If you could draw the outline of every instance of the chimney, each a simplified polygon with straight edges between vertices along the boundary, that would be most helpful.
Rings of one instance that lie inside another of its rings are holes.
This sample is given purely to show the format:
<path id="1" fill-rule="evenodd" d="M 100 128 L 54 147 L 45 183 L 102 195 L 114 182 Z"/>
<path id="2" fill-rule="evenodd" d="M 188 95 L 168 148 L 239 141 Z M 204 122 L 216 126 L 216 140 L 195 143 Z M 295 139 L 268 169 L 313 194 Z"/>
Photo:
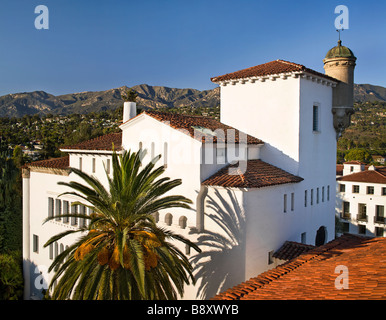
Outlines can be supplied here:
<path id="1" fill-rule="evenodd" d="M 123 123 L 124 123 L 129 120 L 136 116 L 137 114 L 136 102 L 132 102 L 126 101 L 124 102 L 123 111 Z"/>

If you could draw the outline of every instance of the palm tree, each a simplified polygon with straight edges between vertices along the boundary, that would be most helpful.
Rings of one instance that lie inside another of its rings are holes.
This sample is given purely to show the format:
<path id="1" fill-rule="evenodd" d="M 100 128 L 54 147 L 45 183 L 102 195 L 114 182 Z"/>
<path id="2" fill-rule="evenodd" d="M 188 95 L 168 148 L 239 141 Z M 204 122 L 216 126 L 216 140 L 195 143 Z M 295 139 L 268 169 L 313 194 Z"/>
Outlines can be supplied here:
<path id="1" fill-rule="evenodd" d="M 74 232 L 82 232 L 78 240 L 56 257 L 49 269 L 56 271 L 50 285 L 50 290 L 57 281 L 51 299 L 112 299 L 116 300 L 133 299 L 175 299 L 184 292 L 184 285 L 194 281 L 191 264 L 181 251 L 168 240 L 181 241 L 200 252 L 196 245 L 179 235 L 157 226 L 152 215 L 160 210 L 174 207 L 189 208 L 190 200 L 180 195 L 163 195 L 181 183 L 181 179 L 172 180 L 166 177 L 160 177 L 164 171 L 164 167 L 153 168 L 160 155 L 144 167 L 140 164 L 145 152 L 141 150 L 137 153 L 125 152 L 119 155 L 114 152 L 112 158 L 113 172 L 111 177 L 107 174 L 109 190 L 106 189 L 98 179 L 74 168 L 70 170 L 84 180 L 87 185 L 72 181 L 68 183 L 58 182 L 75 190 L 63 194 L 71 194 L 83 199 L 94 213 L 90 215 L 82 214 L 64 214 L 60 217 L 76 217 L 89 220 L 88 225 L 75 230 L 66 231 L 51 238 L 45 245 L 45 247 Z M 74 205 L 82 204 L 77 201 Z"/>

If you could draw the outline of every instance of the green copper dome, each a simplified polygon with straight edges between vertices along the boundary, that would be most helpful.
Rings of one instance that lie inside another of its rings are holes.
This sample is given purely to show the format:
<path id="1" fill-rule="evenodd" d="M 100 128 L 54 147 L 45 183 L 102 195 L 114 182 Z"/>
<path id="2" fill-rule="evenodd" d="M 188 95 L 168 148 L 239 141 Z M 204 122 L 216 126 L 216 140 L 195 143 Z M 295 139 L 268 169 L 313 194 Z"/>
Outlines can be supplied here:
<path id="1" fill-rule="evenodd" d="M 338 42 L 338 45 L 329 50 L 326 55 L 325 59 L 335 58 L 338 57 L 347 58 L 351 58 L 356 59 L 353 52 L 347 47 L 341 45 L 342 41 L 340 39 Z"/>

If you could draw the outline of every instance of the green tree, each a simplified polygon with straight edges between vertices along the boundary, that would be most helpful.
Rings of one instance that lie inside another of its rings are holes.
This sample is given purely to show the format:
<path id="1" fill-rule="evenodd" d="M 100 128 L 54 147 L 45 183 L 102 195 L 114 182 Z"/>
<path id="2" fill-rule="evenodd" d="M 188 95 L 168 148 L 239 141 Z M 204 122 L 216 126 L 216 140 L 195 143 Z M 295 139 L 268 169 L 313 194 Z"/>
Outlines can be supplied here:
<path id="1" fill-rule="evenodd" d="M 22 222 L 21 193 L 21 182 L 20 171 L 16 166 L 11 157 L 10 151 L 5 143 L 4 144 L 0 138 L 0 252 L 4 252 L 8 250 L 14 250 L 21 249 Z"/>
<path id="2" fill-rule="evenodd" d="M 86 182 L 86 186 L 77 182 L 59 183 L 74 190 L 66 193 L 76 196 L 84 200 L 86 205 L 95 212 L 90 216 L 79 214 L 66 214 L 61 217 L 75 217 L 91 222 L 76 230 L 70 230 L 52 237 L 44 246 L 47 246 L 67 235 L 77 232 L 82 232 L 80 239 L 58 256 L 50 266 L 49 271 L 57 269 L 49 288 L 51 289 L 55 281 L 59 282 L 52 293 L 52 299 L 98 299 L 107 300 L 144 299 L 176 299 L 178 294 L 183 295 L 184 285 L 194 281 L 191 264 L 181 251 L 174 246 L 170 240 L 178 240 L 200 251 L 196 245 L 181 236 L 157 226 L 152 215 L 160 210 L 176 207 L 189 208 L 191 201 L 181 195 L 164 195 L 180 184 L 181 180 L 172 180 L 166 177 L 160 177 L 164 172 L 164 167 L 153 168 L 158 157 L 145 166 L 140 165 L 144 152 L 140 151 L 136 153 L 126 152 L 118 156 L 115 152 L 112 157 L 113 175 L 107 177 L 109 184 L 107 190 L 96 178 L 74 168 L 70 170 Z"/>
<path id="3" fill-rule="evenodd" d="M 11 253 L 4 253 L 0 254 L 0 300 L 15 300 L 22 299 L 23 291 L 23 280 L 21 264 L 21 256 L 20 252 L 16 251 Z"/>
<path id="4" fill-rule="evenodd" d="M 371 154 L 365 149 L 350 149 L 345 155 L 345 160 L 348 161 L 355 160 L 367 163 L 371 162 L 372 160 Z"/>

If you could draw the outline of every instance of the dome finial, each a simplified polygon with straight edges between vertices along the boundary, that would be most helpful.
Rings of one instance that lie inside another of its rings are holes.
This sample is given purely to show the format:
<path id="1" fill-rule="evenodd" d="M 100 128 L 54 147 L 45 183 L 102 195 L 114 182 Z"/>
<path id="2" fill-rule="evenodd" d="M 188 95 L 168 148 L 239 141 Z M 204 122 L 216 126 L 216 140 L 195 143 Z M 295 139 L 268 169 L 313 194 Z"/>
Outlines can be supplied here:
<path id="1" fill-rule="evenodd" d="M 344 31 L 343 27 L 340 31 L 339 29 L 336 30 L 339 34 L 338 46 L 340 47 L 342 43 L 341 38 L 340 40 L 341 30 L 343 32 Z"/>

